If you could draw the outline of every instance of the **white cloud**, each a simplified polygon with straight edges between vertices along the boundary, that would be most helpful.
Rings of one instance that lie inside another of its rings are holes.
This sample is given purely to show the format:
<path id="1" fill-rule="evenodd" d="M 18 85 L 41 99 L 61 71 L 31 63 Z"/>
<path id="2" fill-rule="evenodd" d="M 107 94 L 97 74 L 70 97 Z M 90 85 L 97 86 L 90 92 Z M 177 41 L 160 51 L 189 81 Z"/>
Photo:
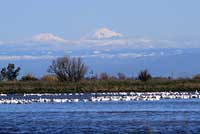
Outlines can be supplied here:
<path id="1" fill-rule="evenodd" d="M 121 53 L 117 56 L 127 58 L 134 58 L 145 57 L 149 57 L 157 55 L 154 53 L 145 54 L 141 53 Z"/>
<path id="2" fill-rule="evenodd" d="M 15 55 L 17 56 L 0 56 L 0 60 L 35 60 L 50 59 L 55 59 L 57 56 L 44 55 L 40 56 L 35 56 L 27 55 L 19 56 Z"/>
<path id="3" fill-rule="evenodd" d="M 136 58 L 149 57 L 156 56 L 156 53 L 152 52 L 153 53 L 145 53 L 147 54 L 143 53 L 125 53 L 127 52 L 123 53 L 110 54 L 106 53 L 99 53 L 86 55 L 82 55 L 81 57 L 86 58 L 116 58 L 114 57 L 121 58 Z"/>
<path id="4" fill-rule="evenodd" d="M 81 40 L 75 42 L 75 44 L 79 44 L 82 45 L 80 44 L 87 46 L 105 46 L 116 45 L 116 46 L 120 44 L 120 45 L 123 44 L 124 44 L 124 45 L 128 43 L 128 40 L 124 39 L 112 39 L 108 40 L 110 39 L 104 40 L 85 40 L 81 39 Z"/>
<path id="5" fill-rule="evenodd" d="M 98 54 L 84 55 L 80 56 L 83 58 L 112 58 L 116 56 L 117 55 L 111 54 L 107 54 L 103 53 L 105 54 L 101 53 L 103 54 Z"/>
<path id="6" fill-rule="evenodd" d="M 0 45 L 5 43 L 1 41 L 0 40 Z"/>
<path id="7" fill-rule="evenodd" d="M 165 54 L 162 50 L 160 53 L 161 56 L 164 56 Z"/>
<path id="8" fill-rule="evenodd" d="M 53 55 L 57 55 L 61 56 L 66 55 L 80 56 L 86 58 L 104 58 L 102 59 L 111 58 L 138 58 L 154 56 L 159 56 L 176 55 L 184 53 L 181 50 L 166 52 L 163 50 L 159 52 L 151 53 L 136 52 L 135 49 L 158 48 L 192 48 L 196 47 L 200 48 L 200 40 L 196 39 L 197 40 L 191 39 L 180 39 L 182 40 L 174 39 L 154 39 L 143 37 L 137 37 L 133 38 L 127 37 L 119 33 L 117 33 L 105 28 L 98 30 L 94 33 L 86 38 L 82 38 L 78 40 L 66 40 L 58 36 L 48 33 L 42 33 L 32 37 L 31 40 L 27 40 L 15 42 L 14 41 L 4 42 L 0 42 L 1 47 L 0 54 L 0 60 L 40 60 L 47 59 L 45 60 L 54 59 L 58 57 Z"/>
<path id="9" fill-rule="evenodd" d="M 50 33 L 42 33 L 34 36 L 29 40 L 20 41 L 16 42 L 11 41 L 9 42 L 0 42 L 1 45 L 5 45 L 5 48 L 18 50 L 21 51 L 25 51 L 25 50 L 29 51 L 33 50 L 42 51 L 59 51 L 69 51 L 82 49 L 103 50 L 110 50 L 124 48 L 136 49 L 153 48 L 189 48 L 200 47 L 200 40 L 196 39 L 197 40 L 191 39 L 171 39 L 155 39 L 143 37 L 128 37 L 120 33 L 116 32 L 113 31 L 107 28 L 101 28 L 94 32 L 85 36 L 82 38 L 78 40 L 67 40 L 60 37 L 52 34 Z M 54 45 L 49 45 L 52 44 Z"/>
<path id="10" fill-rule="evenodd" d="M 117 47 L 127 47 L 144 48 L 151 48 L 152 46 L 153 40 L 149 38 L 128 38 L 122 34 L 117 32 L 115 32 L 107 28 L 101 28 L 96 31 L 92 33 L 87 34 L 87 35 L 82 37 L 80 40 L 74 41 L 74 45 L 75 44 L 79 45 L 84 44 L 84 46 L 94 47 L 98 46 L 99 47 L 105 46 L 104 47 L 108 46 Z"/>
<path id="11" fill-rule="evenodd" d="M 94 54 L 100 54 L 102 52 L 98 51 L 93 51 Z"/>
<path id="12" fill-rule="evenodd" d="M 134 57 L 135 58 L 144 56 L 142 55 L 144 54 L 135 53 L 121 53 L 117 56 L 122 57 Z"/>

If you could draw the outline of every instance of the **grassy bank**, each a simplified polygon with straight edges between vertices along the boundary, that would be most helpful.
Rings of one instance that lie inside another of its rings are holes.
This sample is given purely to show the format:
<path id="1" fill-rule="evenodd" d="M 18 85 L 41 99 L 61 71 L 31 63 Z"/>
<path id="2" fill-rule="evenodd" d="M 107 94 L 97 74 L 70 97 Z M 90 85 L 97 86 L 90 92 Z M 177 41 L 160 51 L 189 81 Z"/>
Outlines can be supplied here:
<path id="1" fill-rule="evenodd" d="M 173 91 L 196 91 L 196 90 L 200 91 L 200 81 L 198 80 L 192 80 L 188 79 L 186 80 L 152 80 L 145 82 L 134 80 L 94 80 L 82 81 L 77 83 L 69 82 L 56 82 L 34 81 L 27 81 L 5 82 L 0 82 L 0 93 L 59 93 L 80 92 L 128 92 L 132 91 L 139 92 L 152 92 Z"/>

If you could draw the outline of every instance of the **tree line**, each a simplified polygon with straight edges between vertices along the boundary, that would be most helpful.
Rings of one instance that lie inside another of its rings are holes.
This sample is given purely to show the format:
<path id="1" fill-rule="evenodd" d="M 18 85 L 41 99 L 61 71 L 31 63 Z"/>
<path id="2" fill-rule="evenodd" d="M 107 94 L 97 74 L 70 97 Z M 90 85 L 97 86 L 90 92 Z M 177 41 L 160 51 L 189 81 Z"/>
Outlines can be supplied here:
<path id="1" fill-rule="evenodd" d="M 90 71 L 89 74 L 90 76 L 85 77 L 88 73 L 88 67 L 84 61 L 79 57 L 75 57 L 65 56 L 53 60 L 47 71 L 49 73 L 53 75 L 46 75 L 39 79 L 30 74 L 28 74 L 24 76 L 22 76 L 20 80 L 25 81 L 48 80 L 46 81 L 48 81 L 75 82 L 76 82 L 87 79 L 93 80 L 95 79 L 96 80 L 100 79 L 101 80 L 118 80 L 125 80 L 130 79 L 132 78 L 127 78 L 125 74 L 121 73 L 118 73 L 117 76 L 111 76 L 106 73 L 107 72 L 102 73 L 99 75 L 93 73 L 93 71 Z M 0 80 L 3 81 L 16 81 L 21 69 L 20 67 L 15 68 L 15 65 L 13 64 L 8 64 L 8 66 L 1 69 L 0 76 Z M 136 79 L 140 80 L 145 82 L 146 81 L 150 80 L 152 77 L 150 73 L 149 73 L 147 69 L 140 71 Z"/>

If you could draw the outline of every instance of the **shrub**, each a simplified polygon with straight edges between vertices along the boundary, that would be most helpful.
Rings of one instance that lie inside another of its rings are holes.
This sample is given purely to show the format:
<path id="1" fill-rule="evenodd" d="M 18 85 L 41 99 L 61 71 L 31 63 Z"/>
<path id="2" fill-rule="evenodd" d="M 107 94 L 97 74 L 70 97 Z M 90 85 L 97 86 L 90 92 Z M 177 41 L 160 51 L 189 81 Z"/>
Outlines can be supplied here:
<path id="1" fill-rule="evenodd" d="M 53 82 L 58 81 L 58 79 L 56 75 L 46 75 L 42 77 L 41 80 L 44 81 Z"/>
<path id="2" fill-rule="evenodd" d="M 94 80 L 98 80 L 98 75 L 96 74 L 90 77 L 92 78 L 89 79 Z"/>
<path id="3" fill-rule="evenodd" d="M 37 81 L 39 79 L 37 78 L 31 74 L 28 74 L 24 76 L 21 78 L 21 81 Z"/>
<path id="4" fill-rule="evenodd" d="M 118 78 L 114 75 L 113 75 L 109 77 L 109 80 L 117 80 Z"/>
<path id="5" fill-rule="evenodd" d="M 118 73 L 117 75 L 119 80 L 125 80 L 126 79 L 126 75 L 122 73 Z"/>
<path id="6" fill-rule="evenodd" d="M 138 79 L 142 81 L 147 81 L 152 78 L 151 74 L 149 73 L 147 69 L 140 71 L 139 76 L 138 74 Z"/>
<path id="7" fill-rule="evenodd" d="M 100 80 L 108 80 L 109 79 L 109 75 L 105 72 L 103 73 L 101 73 L 100 76 Z"/>
<path id="8" fill-rule="evenodd" d="M 194 76 L 193 79 L 196 80 L 200 80 L 200 74 L 198 74 Z"/>

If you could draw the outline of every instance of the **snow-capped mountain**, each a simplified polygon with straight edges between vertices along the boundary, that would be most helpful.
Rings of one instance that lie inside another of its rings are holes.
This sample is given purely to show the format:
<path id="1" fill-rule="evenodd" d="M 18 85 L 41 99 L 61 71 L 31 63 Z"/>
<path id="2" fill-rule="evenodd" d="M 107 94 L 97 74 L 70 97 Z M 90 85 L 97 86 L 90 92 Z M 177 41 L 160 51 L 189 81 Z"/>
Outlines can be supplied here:
<path id="1" fill-rule="evenodd" d="M 119 38 L 123 37 L 123 34 L 118 32 L 113 31 L 108 28 L 103 27 L 103 28 L 98 29 L 94 32 L 90 33 L 83 37 L 82 38 L 82 39 L 93 40 L 101 40 L 108 39 Z"/>
<path id="2" fill-rule="evenodd" d="M 116 32 L 107 28 L 101 28 L 91 33 L 84 36 L 78 40 L 68 40 L 58 36 L 51 33 L 42 33 L 34 36 L 24 41 L 14 42 L 13 41 L 7 42 L 0 42 L 1 49 L 0 50 L 0 65 L 3 66 L 6 64 L 11 62 L 19 64 L 24 70 L 26 72 L 36 72 L 38 76 L 46 73 L 46 70 L 51 61 L 51 60 L 64 55 L 77 56 L 84 58 L 84 59 L 90 67 L 90 69 L 97 70 L 97 72 L 102 72 L 106 70 L 108 73 L 119 72 L 132 73 L 133 70 L 137 71 L 140 69 L 147 68 L 153 71 L 151 73 L 157 73 L 157 75 L 168 75 L 170 72 L 175 71 L 182 75 L 184 71 L 190 74 L 200 72 L 200 64 L 194 60 L 189 59 L 197 59 L 200 55 L 200 39 L 192 39 L 186 38 L 175 40 L 177 39 L 159 39 L 143 37 L 128 37 L 122 33 Z M 192 65 L 194 69 L 189 70 L 190 66 L 187 65 Z M 158 67 L 162 66 L 162 70 Z M 156 71 L 160 70 L 160 72 Z"/>
<path id="3" fill-rule="evenodd" d="M 109 30 L 111 29 L 106 28 L 102 28 L 100 29 L 99 29 L 94 33 L 93 38 L 96 39 L 94 38 L 99 39 L 107 39 L 112 38 L 123 37 L 123 34 L 116 32 Z"/>
<path id="4" fill-rule="evenodd" d="M 39 42 L 64 42 L 62 43 L 66 42 L 66 40 L 60 37 L 54 35 L 50 33 L 41 33 L 32 37 L 32 41 Z"/>

